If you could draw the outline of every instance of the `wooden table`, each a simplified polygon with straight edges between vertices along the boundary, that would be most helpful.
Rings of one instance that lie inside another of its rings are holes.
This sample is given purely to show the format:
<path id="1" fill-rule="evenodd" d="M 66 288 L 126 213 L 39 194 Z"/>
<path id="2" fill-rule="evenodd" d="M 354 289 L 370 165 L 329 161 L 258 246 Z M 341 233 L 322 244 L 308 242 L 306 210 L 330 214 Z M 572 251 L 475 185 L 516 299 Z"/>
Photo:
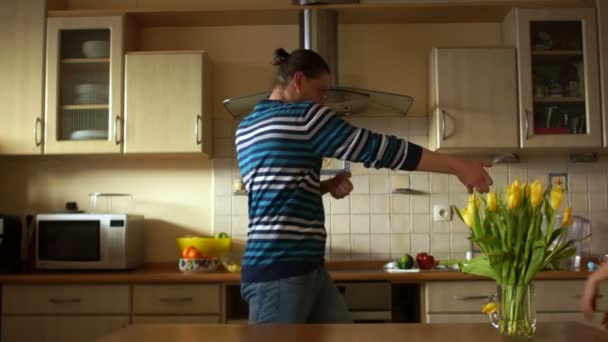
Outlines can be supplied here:
<path id="1" fill-rule="evenodd" d="M 488 324 L 365 324 L 343 325 L 271 325 L 261 326 L 204 324 L 182 325 L 147 325 L 143 324 L 130 326 L 100 340 L 104 342 L 152 342 L 156 341 L 177 342 L 203 341 L 208 342 L 336 342 L 350 341 L 357 342 L 379 341 L 384 342 L 482 342 L 509 341 L 500 336 L 497 331 Z M 547 323 L 539 324 L 535 337 L 530 340 L 525 339 L 520 341 L 566 342 L 564 341 L 591 342 L 608 341 L 608 332 L 592 328 L 579 323 L 569 322 L 565 323 Z"/>

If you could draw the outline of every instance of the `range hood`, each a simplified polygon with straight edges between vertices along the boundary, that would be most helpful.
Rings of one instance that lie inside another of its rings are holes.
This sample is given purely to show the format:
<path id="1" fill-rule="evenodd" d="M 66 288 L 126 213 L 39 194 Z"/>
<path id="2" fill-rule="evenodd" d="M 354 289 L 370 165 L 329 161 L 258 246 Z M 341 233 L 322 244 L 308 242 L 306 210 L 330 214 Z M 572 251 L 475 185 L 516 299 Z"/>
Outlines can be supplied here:
<path id="1" fill-rule="evenodd" d="M 303 11 L 300 18 L 300 36 L 301 48 L 311 49 L 317 52 L 328 62 L 331 72 L 333 87 L 328 91 L 326 105 L 340 115 L 383 116 L 405 116 L 413 102 L 413 98 L 408 96 L 371 90 L 337 85 L 338 66 L 337 43 L 338 35 L 337 14 L 335 10 L 319 8 L 308 8 Z M 270 96 L 271 90 L 251 95 L 223 100 L 224 106 L 236 119 L 240 119 L 251 112 L 257 103 Z M 342 0 L 326 0 L 325 3 L 334 1 L 338 2 Z"/>

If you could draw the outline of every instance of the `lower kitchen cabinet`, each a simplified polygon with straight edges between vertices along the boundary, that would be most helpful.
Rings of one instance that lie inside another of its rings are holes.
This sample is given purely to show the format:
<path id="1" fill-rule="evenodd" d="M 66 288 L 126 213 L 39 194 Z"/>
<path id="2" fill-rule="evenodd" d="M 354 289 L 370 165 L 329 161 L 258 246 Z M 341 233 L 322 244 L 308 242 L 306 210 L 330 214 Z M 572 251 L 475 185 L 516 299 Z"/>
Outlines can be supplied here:
<path id="1" fill-rule="evenodd" d="M 2 320 L 2 342 L 27 342 L 31 341 L 42 342 L 91 342 L 125 327 L 129 324 L 129 316 L 5 316 Z"/>
<path id="2" fill-rule="evenodd" d="M 111 333 L 128 325 L 130 320 L 130 285 L 92 285 L 67 284 L 63 285 L 7 285 L 2 288 L 2 342 L 89 342 Z"/>
<path id="3" fill-rule="evenodd" d="M 190 285 L 171 284 L 167 285 L 135 285 L 133 288 L 133 313 L 136 315 L 197 315 L 220 315 L 221 301 L 221 286 L 218 284 L 196 284 Z"/>
<path id="4" fill-rule="evenodd" d="M 209 316 L 170 316 L 166 315 L 162 316 L 143 316 L 139 315 L 133 317 L 132 323 L 135 324 L 203 324 L 207 323 L 212 324 L 220 323 L 221 321 L 220 316 L 213 315 Z"/>
<path id="5" fill-rule="evenodd" d="M 480 312 L 483 306 L 487 302 L 490 296 L 496 293 L 496 283 L 489 281 L 456 281 L 454 282 L 430 282 L 425 284 L 425 304 L 424 315 L 426 323 L 489 323 L 488 317 Z M 595 321 L 588 323 L 584 321 L 582 315 L 579 311 L 580 297 L 585 281 L 581 280 L 545 280 L 534 282 L 536 316 L 538 322 L 576 321 L 585 323 L 595 327 L 600 327 L 603 314 L 597 313 Z M 604 284 L 599 290 L 597 307 L 600 311 L 608 308 L 608 284 Z"/>

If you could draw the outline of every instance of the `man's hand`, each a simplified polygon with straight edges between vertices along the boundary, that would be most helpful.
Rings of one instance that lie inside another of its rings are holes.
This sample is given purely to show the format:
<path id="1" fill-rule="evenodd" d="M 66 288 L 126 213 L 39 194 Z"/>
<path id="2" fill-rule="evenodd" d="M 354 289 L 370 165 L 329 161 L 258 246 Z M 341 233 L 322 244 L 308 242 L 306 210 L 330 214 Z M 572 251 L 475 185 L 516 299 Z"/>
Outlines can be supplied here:
<path id="1" fill-rule="evenodd" d="M 596 307 L 596 299 L 598 284 L 595 280 L 591 279 L 585 284 L 581 298 L 580 307 L 585 319 L 589 321 L 593 320 L 594 315 Z"/>
<path id="2" fill-rule="evenodd" d="M 345 173 L 342 173 L 335 176 L 330 179 L 321 182 L 321 193 L 323 194 L 329 192 L 334 198 L 339 199 L 343 198 L 349 195 L 353 189 L 353 185 L 349 179 L 351 175 L 350 171 Z"/>
<path id="3" fill-rule="evenodd" d="M 455 174 L 464 186 L 465 185 L 469 193 L 476 191 L 483 193 L 487 193 L 493 183 L 491 178 L 485 169 L 492 166 L 492 162 L 483 162 L 464 160 L 458 160 L 456 163 L 457 166 Z"/>

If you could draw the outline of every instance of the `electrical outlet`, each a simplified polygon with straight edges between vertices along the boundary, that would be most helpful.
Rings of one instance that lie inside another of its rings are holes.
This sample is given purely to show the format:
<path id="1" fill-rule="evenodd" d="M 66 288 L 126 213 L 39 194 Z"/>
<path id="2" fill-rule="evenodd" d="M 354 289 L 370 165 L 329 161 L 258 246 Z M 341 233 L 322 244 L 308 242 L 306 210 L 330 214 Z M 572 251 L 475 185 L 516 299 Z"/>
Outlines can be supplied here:
<path id="1" fill-rule="evenodd" d="M 433 220 L 436 221 L 450 221 L 452 216 L 451 207 L 448 205 L 434 205 L 433 210 Z"/>
<path id="2" fill-rule="evenodd" d="M 567 190 L 568 184 L 568 174 L 566 173 L 549 173 L 549 185 L 553 187 L 561 186 L 561 188 L 565 191 Z"/>

